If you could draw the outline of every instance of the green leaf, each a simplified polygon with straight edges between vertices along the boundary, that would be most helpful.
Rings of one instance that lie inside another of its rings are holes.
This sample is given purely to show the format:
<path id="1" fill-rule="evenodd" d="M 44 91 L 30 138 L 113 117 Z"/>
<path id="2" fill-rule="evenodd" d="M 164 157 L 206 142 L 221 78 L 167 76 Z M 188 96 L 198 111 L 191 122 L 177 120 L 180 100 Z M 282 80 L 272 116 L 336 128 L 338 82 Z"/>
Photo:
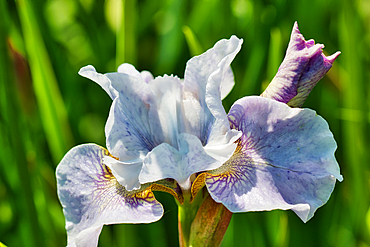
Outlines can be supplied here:
<path id="1" fill-rule="evenodd" d="M 72 136 L 67 118 L 67 112 L 59 90 L 57 80 L 54 73 L 53 68 L 46 49 L 33 10 L 32 2 L 27 0 L 17 0 L 17 5 L 21 23 L 26 50 L 30 66 L 33 84 L 44 129 L 53 159 L 55 163 L 59 162 L 72 143 Z"/>
<path id="2" fill-rule="evenodd" d="M 186 26 L 183 26 L 182 30 L 184 34 L 190 51 L 190 55 L 192 56 L 196 56 L 201 54 L 204 50 L 201 46 L 190 27 Z"/>

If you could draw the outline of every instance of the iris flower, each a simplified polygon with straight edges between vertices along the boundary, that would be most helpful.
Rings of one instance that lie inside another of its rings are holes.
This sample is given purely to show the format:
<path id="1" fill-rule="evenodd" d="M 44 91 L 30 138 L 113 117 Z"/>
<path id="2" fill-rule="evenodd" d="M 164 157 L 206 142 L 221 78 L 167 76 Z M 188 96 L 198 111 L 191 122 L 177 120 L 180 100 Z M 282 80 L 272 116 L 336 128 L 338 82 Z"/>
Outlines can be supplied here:
<path id="1" fill-rule="evenodd" d="M 113 101 L 105 128 L 107 150 L 95 144 L 85 144 L 74 147 L 67 153 L 58 166 L 56 172 L 59 198 L 63 207 L 68 237 L 68 246 L 96 246 L 103 225 L 125 223 L 149 223 L 159 220 L 163 214 L 163 207 L 154 197 L 153 191 L 164 191 L 173 195 L 181 203 L 191 204 L 200 189 L 205 187 L 214 201 L 222 204 L 233 213 L 277 209 L 292 210 L 305 222 L 312 217 L 316 209 L 327 202 L 337 180 L 342 180 L 335 157 L 336 143 L 326 121 L 312 110 L 289 107 L 286 103 L 304 100 L 317 82 L 328 70 L 338 54 L 328 58 L 322 54 L 322 45 L 315 45 L 313 41 L 305 41 L 295 23 L 286 57 L 272 83 L 262 96 L 247 96 L 236 101 L 227 115 L 222 105 L 222 99 L 232 90 L 234 79 L 230 64 L 242 46 L 242 40 L 234 36 L 227 40 L 221 40 L 212 48 L 204 53 L 189 60 L 186 67 L 184 79 L 166 75 L 154 78 L 149 71 L 138 72 L 131 64 L 122 64 L 116 73 L 99 74 L 92 66 L 83 67 L 79 74 L 96 82 L 106 91 Z"/>

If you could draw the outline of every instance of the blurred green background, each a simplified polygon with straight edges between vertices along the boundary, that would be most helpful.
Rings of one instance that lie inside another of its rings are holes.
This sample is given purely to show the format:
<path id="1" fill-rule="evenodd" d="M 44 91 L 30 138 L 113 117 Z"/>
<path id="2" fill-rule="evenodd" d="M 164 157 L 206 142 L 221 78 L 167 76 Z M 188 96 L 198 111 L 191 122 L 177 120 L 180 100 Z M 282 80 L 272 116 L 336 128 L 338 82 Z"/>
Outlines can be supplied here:
<path id="1" fill-rule="evenodd" d="M 65 153 L 74 145 L 91 142 L 105 146 L 104 127 L 112 101 L 97 84 L 78 75 L 78 69 L 90 63 L 101 73 L 116 71 L 118 65 L 127 62 L 134 64 L 138 70 L 150 70 L 154 75 L 173 74 L 183 77 L 186 62 L 191 56 L 200 54 L 222 38 L 229 38 L 233 33 L 244 40 L 242 49 L 232 64 L 236 82 L 234 90 L 223 102 L 227 111 L 235 100 L 246 95 L 258 95 L 273 77 L 284 56 L 294 21 L 298 21 L 299 27 L 306 39 L 314 38 L 316 42 L 325 44 L 325 54 L 332 54 L 338 50 L 342 52 L 329 73 L 316 87 L 304 105 L 315 110 L 327 120 L 338 144 L 337 157 L 345 181 L 338 183 L 328 203 L 317 211 L 314 218 L 304 225 L 292 211 L 280 211 L 234 214 L 222 246 L 370 246 L 370 164 L 369 122 L 370 36 L 370 0 L 234 0 L 230 1 L 212 0 L 105 0 L 0 0 L 0 241 L 8 246 L 66 246 L 63 212 L 56 195 L 55 168 Z M 156 197 L 165 206 L 165 213 L 161 221 L 146 225 L 126 225 L 104 226 L 98 246 L 177 246 L 177 208 L 172 196 L 158 192 Z"/>

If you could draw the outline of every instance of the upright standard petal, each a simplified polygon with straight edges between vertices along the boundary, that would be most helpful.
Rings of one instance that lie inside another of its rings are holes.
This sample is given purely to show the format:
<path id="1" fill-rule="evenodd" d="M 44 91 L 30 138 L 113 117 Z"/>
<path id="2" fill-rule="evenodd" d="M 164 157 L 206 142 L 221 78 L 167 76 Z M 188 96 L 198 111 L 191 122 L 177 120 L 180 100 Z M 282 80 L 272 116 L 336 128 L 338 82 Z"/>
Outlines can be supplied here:
<path id="1" fill-rule="evenodd" d="M 118 96 L 113 102 L 106 126 L 107 148 L 115 156 L 120 160 L 105 159 L 107 165 L 111 168 L 113 173 L 121 184 L 128 190 L 138 189 L 140 186 L 138 176 L 142 169 L 143 160 L 154 148 L 163 143 L 167 143 L 174 148 L 178 148 L 178 137 L 179 133 L 183 132 L 182 123 L 182 84 L 178 78 L 169 76 L 159 77 L 147 83 L 135 77 L 119 73 L 108 74 L 113 86 L 117 90 Z"/>
<path id="2" fill-rule="evenodd" d="M 230 86 L 233 76 L 231 76 L 230 64 L 241 48 L 242 40 L 233 36 L 228 40 L 221 40 L 215 44 L 215 46 L 199 56 L 194 57 L 188 61 L 185 72 L 184 81 L 184 108 L 186 133 L 192 134 L 196 136 L 201 140 L 203 145 L 205 145 L 214 138 L 220 135 L 224 135 L 230 130 L 226 114 L 222 105 L 221 98 L 225 96 L 226 92 Z"/>
<path id="3" fill-rule="evenodd" d="M 235 141 L 241 136 L 241 132 L 231 129 L 221 101 L 222 95 L 222 81 L 230 81 L 230 64 L 240 48 L 242 41 L 233 36 L 228 40 L 220 40 L 214 47 L 203 54 L 190 60 L 187 65 L 184 82 L 180 85 L 180 80 L 176 83 L 172 77 L 157 78 L 149 83 L 153 92 L 157 96 L 150 104 L 150 114 L 159 118 L 160 128 L 166 134 L 163 143 L 153 149 L 145 158 L 139 178 L 140 183 L 146 183 L 167 178 L 174 178 L 183 189 L 190 189 L 190 176 L 198 172 L 217 168 L 230 158 L 236 147 Z"/>
<path id="4" fill-rule="evenodd" d="M 233 88 L 235 84 L 234 75 L 230 65 L 224 73 L 224 77 L 221 82 L 220 88 L 221 94 L 221 99 L 222 101 L 225 97 L 226 98 Z"/>
<path id="5" fill-rule="evenodd" d="M 89 65 L 80 69 L 78 73 L 82 76 L 92 80 L 101 86 L 112 99 L 113 101 L 117 96 L 117 92 L 112 85 L 112 83 L 108 75 L 109 74 L 103 74 L 96 72 L 95 68 L 93 66 Z M 126 63 L 120 65 L 117 69 L 118 73 L 123 73 L 129 75 L 138 79 L 146 82 L 147 83 L 152 80 L 153 80 L 153 75 L 148 71 L 144 71 L 140 72 L 136 70 L 136 69 L 133 65 Z"/>
<path id="6" fill-rule="evenodd" d="M 314 40 L 305 41 L 304 37 L 299 31 L 297 22 L 295 22 L 292 32 L 290 42 L 284 59 L 276 75 L 261 96 L 279 101 L 280 102 L 286 103 L 292 107 L 301 107 L 311 91 L 318 82 L 329 70 L 332 66 L 333 63 L 340 53 L 340 51 L 328 57 L 325 56 L 322 51 L 325 45 L 319 44 L 315 44 Z"/>
<path id="7" fill-rule="evenodd" d="M 334 187 L 336 180 L 342 180 L 334 154 L 337 146 L 326 122 L 312 110 L 291 108 L 285 104 L 261 97 L 245 97 L 235 102 L 230 111 L 229 116 L 230 122 L 233 127 L 244 132 L 239 141 L 237 150 L 228 162 L 218 169 L 209 172 L 205 179 L 207 187 L 213 199 L 217 202 L 223 203 L 230 211 L 235 212 L 257 211 L 279 209 L 291 209 L 305 222 L 311 218 L 318 207 L 326 203 Z"/>
<path id="8" fill-rule="evenodd" d="M 106 75 L 110 80 L 113 87 L 117 92 L 117 96 L 114 100 L 111 107 L 105 130 L 108 151 L 121 161 L 127 161 L 144 156 L 151 150 L 160 143 L 159 136 L 163 135 L 161 129 L 155 129 L 155 136 L 151 124 L 159 120 L 153 119 L 150 121 L 148 116 L 150 108 L 150 104 L 146 102 L 152 101 L 154 96 L 151 92 L 150 86 L 145 82 L 135 77 L 122 73 L 111 73 Z"/>
<path id="9" fill-rule="evenodd" d="M 111 98 L 112 100 L 116 98 L 117 96 L 117 91 L 112 87 L 111 82 L 107 76 L 103 74 L 98 73 L 93 66 L 89 65 L 80 69 L 80 70 L 78 73 L 82 76 L 92 80 L 101 86 Z"/>
<path id="10" fill-rule="evenodd" d="M 58 191 L 58 195 L 61 202 L 66 220 L 66 226 L 68 237 L 68 246 L 97 246 L 98 238 L 103 225 L 123 223 L 149 223 L 159 220 L 163 214 L 163 208 L 161 204 L 156 201 L 150 187 L 144 188 L 139 191 L 134 191 L 128 192 L 124 187 L 120 185 L 112 174 L 109 168 L 102 163 L 103 157 L 109 155 L 108 151 L 94 144 L 86 144 L 75 147 L 67 153 L 58 166 L 56 171 Z"/>

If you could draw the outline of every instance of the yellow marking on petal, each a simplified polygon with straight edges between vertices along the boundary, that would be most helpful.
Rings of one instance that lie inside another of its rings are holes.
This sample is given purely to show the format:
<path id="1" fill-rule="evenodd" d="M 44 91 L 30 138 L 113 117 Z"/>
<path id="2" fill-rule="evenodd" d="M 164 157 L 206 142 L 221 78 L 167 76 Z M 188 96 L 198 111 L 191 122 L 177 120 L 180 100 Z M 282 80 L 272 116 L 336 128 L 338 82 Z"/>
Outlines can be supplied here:
<path id="1" fill-rule="evenodd" d="M 193 202 L 194 199 L 199 191 L 200 190 L 204 187 L 206 178 L 208 177 L 206 176 L 210 174 L 206 172 L 204 172 L 197 176 L 197 177 L 192 184 L 191 189 L 191 194 L 190 203 Z"/>
<path id="2" fill-rule="evenodd" d="M 103 172 L 103 176 L 104 180 L 102 182 L 100 177 L 101 184 L 100 189 L 116 186 L 115 187 L 117 193 L 126 198 L 138 199 L 142 199 L 148 202 L 152 202 L 156 200 L 154 195 L 152 191 L 161 191 L 166 192 L 170 194 L 176 198 L 183 205 L 184 200 L 181 194 L 179 194 L 173 189 L 177 187 L 177 183 L 164 180 L 153 183 L 143 184 L 139 190 L 127 191 L 116 179 L 112 173 L 110 168 L 102 163 Z M 109 156 L 117 160 L 120 160 L 111 154 L 105 149 L 103 149 L 102 152 L 104 156 Z"/>
<path id="3" fill-rule="evenodd" d="M 104 150 L 107 152 L 104 152 L 104 155 L 111 157 L 117 160 L 119 160 L 119 158 L 114 156 L 107 151 L 109 150 Z"/>
<path id="4" fill-rule="evenodd" d="M 152 202 L 156 200 L 153 193 L 151 189 L 151 187 L 148 188 L 142 191 L 136 193 L 131 196 L 134 197 L 138 199 L 142 199 L 148 202 Z"/>
<path id="5" fill-rule="evenodd" d="M 229 120 L 230 127 L 235 129 L 238 127 L 234 125 L 234 122 L 236 119 L 234 116 L 230 115 L 228 116 Z"/>
<path id="6" fill-rule="evenodd" d="M 116 200 L 114 194 L 117 194 L 129 201 L 136 202 L 141 199 L 147 202 L 152 202 L 156 201 L 156 200 L 150 186 L 144 185 L 140 190 L 127 191 L 117 180 L 112 173 L 110 168 L 106 165 L 102 164 L 103 173 L 98 180 L 97 178 L 98 184 L 97 189 L 95 192 L 97 197 L 105 199 L 100 201 L 105 202 L 100 205 L 101 211 L 102 209 L 111 205 L 114 205 L 118 202 L 112 202 L 112 200 Z M 104 154 L 112 157 L 114 156 L 109 155 L 108 150 Z"/>
<path id="7" fill-rule="evenodd" d="M 171 188 L 166 186 L 162 184 L 155 183 L 150 186 L 150 188 L 154 191 L 159 191 L 166 192 L 170 194 L 176 198 L 179 202 L 181 205 L 182 203 L 183 205 L 184 199 L 182 195 L 177 193 L 172 189 Z"/>
<path id="8" fill-rule="evenodd" d="M 242 150 L 244 147 L 242 143 L 242 141 L 240 137 L 236 142 L 237 144 L 237 146 L 231 158 L 230 159 L 234 158 L 235 156 L 242 152 Z"/>

